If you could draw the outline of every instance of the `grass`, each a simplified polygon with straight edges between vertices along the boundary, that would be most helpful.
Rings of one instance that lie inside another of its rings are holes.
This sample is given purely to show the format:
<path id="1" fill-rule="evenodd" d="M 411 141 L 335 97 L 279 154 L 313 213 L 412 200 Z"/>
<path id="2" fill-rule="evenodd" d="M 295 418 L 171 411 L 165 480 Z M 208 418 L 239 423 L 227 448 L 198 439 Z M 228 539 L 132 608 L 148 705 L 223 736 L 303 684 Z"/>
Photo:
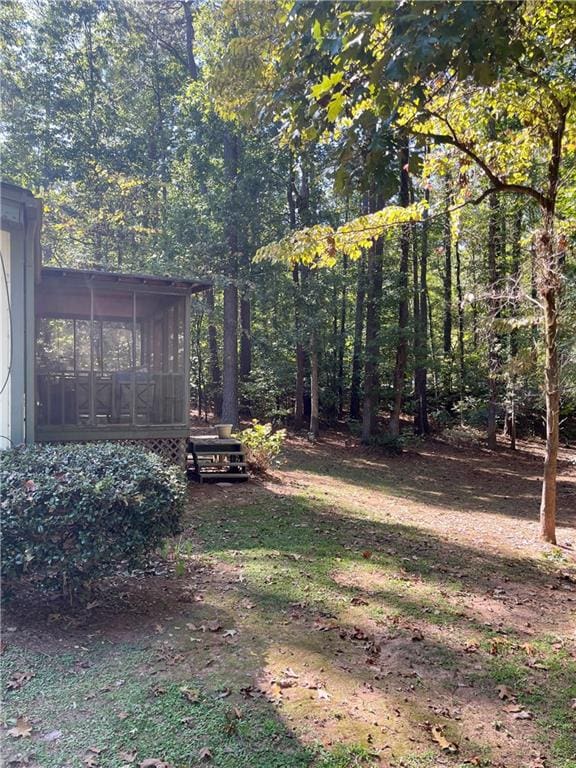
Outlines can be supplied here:
<path id="1" fill-rule="evenodd" d="M 172 559 L 173 573 L 164 589 L 172 601 L 160 616 L 155 609 L 135 623 L 128 640 L 109 635 L 106 615 L 59 648 L 55 627 L 43 627 L 53 641 L 41 652 L 12 641 L 3 655 L 3 685 L 16 670 L 35 673 L 21 690 L 5 693 L 3 721 L 9 727 L 18 715 L 25 715 L 34 726 L 33 739 L 6 739 L 7 757 L 28 757 L 35 768 L 85 768 L 87 754 L 98 768 L 120 768 L 158 757 L 176 768 L 210 765 L 221 768 L 354 768 L 387 765 L 422 768 L 498 765 L 500 733 L 493 724 L 500 717 L 515 739 L 501 742 L 519 756 L 507 758 L 506 768 L 528 768 L 524 756 L 541 749 L 548 755 L 547 768 L 576 768 L 576 711 L 576 663 L 567 644 L 540 632 L 529 640 L 512 621 L 492 622 L 469 607 L 485 600 L 491 611 L 500 606 L 490 595 L 496 586 L 506 584 L 506 599 L 528 583 L 534 592 L 534 618 L 556 566 L 566 569 L 566 562 L 483 550 L 381 510 L 395 503 L 388 478 L 377 478 L 374 465 L 355 471 L 354 486 L 345 485 L 351 470 L 323 456 L 321 462 L 305 459 L 309 477 L 298 493 L 278 494 L 261 489 L 243 497 L 230 490 L 203 498 L 199 488 L 186 533 L 163 551 Z M 503 712 L 496 686 L 507 685 L 520 705 L 533 714 L 533 720 L 520 724 Z M 444 754 L 429 736 L 432 723 L 461 746 L 458 755 Z M 297 670 L 298 684 L 280 691 L 274 685 L 287 668 Z M 202 596 L 201 603 L 182 604 L 176 599 L 183 585 Z M 198 625 L 216 619 L 234 635 L 198 631 Z M 359 502 L 355 494 L 364 479 L 375 503 Z M 316 483 L 321 475 L 339 480 L 332 490 Z M 63 732 L 54 741 L 42 739 L 55 730 Z M 182 693 L 183 687 L 195 692 L 190 702 Z M 471 691 L 471 700 L 462 698 L 461 691 Z"/>
<path id="2" fill-rule="evenodd" d="M 68 655 L 47 658 L 40 654 L 8 651 L 3 667 L 33 670 L 36 676 L 21 690 L 7 696 L 5 719 L 24 713 L 38 729 L 40 738 L 33 740 L 34 761 L 43 768 L 55 768 L 66 765 L 79 766 L 91 747 L 99 749 L 98 764 L 102 768 L 118 768 L 128 761 L 121 755 L 136 750 L 138 763 L 148 758 L 160 758 L 176 766 L 190 766 L 201 762 L 202 750 L 209 749 L 214 764 L 227 768 L 243 765 L 267 768 L 297 768 L 310 765 L 315 751 L 302 747 L 265 703 L 245 705 L 208 688 L 199 688 L 197 680 L 182 680 L 176 683 L 149 674 L 154 663 L 150 652 L 120 646 L 112 655 L 104 649 L 84 655 L 91 659 L 87 669 L 78 666 L 78 658 Z M 191 703 L 181 694 L 183 686 L 197 691 L 197 702 Z M 61 730 L 63 736 L 52 742 L 44 742 L 40 736 Z M 25 752 L 29 744 L 23 739 L 18 746 Z"/>

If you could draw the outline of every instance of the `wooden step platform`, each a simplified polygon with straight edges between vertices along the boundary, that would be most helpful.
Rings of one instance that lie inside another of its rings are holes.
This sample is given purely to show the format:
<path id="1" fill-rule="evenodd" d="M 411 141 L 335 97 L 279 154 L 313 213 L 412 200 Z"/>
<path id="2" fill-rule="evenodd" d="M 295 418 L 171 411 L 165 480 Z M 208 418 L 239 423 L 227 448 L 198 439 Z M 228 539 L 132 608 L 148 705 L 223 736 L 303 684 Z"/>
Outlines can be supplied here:
<path id="1" fill-rule="evenodd" d="M 188 476 L 201 483 L 207 480 L 223 482 L 249 479 L 245 451 L 240 441 L 234 438 L 226 439 L 220 439 L 212 435 L 190 437 L 188 441 L 187 462 Z"/>

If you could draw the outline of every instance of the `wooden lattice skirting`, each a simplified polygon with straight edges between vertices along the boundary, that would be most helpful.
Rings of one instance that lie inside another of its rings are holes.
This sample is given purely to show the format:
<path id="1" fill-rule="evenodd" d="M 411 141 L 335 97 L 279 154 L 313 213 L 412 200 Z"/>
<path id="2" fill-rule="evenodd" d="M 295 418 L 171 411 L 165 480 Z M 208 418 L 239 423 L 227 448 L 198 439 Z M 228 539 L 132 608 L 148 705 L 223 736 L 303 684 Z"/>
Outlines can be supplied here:
<path id="1" fill-rule="evenodd" d="M 187 439 L 179 437 L 160 437 L 156 438 L 148 438 L 136 440 L 132 440 L 118 441 L 130 445 L 141 446 L 153 452 L 158 454 L 168 461 L 179 466 L 184 469 L 186 468 L 187 450 Z"/>
<path id="2" fill-rule="evenodd" d="M 106 442 L 116 442 L 120 444 L 141 447 L 158 454 L 164 459 L 186 470 L 187 454 L 187 439 L 182 437 L 153 437 L 155 438 L 127 439 L 106 440 Z M 88 441 L 57 441 L 61 443 L 74 442 L 80 444 L 84 444 Z"/>

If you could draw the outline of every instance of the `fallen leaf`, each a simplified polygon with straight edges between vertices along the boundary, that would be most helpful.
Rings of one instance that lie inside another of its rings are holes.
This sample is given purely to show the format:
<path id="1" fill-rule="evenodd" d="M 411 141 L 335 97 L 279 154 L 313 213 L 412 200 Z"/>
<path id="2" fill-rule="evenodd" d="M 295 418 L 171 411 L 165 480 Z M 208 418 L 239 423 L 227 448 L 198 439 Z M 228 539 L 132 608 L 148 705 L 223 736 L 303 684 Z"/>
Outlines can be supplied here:
<path id="1" fill-rule="evenodd" d="M 316 631 L 324 632 L 334 630 L 339 628 L 337 624 L 333 622 L 332 623 L 328 623 L 317 620 L 314 622 L 313 629 Z"/>
<path id="2" fill-rule="evenodd" d="M 208 761 L 212 760 L 212 754 L 210 749 L 206 747 L 205 747 L 200 750 L 198 754 L 198 758 L 203 761 Z"/>
<path id="3" fill-rule="evenodd" d="M 365 559 L 370 559 L 372 556 L 372 551 L 367 550 L 362 552 L 362 557 Z"/>
<path id="4" fill-rule="evenodd" d="M 201 630 L 204 632 L 208 631 L 213 632 L 218 632 L 222 627 L 219 621 L 215 620 L 212 620 L 201 626 Z"/>
<path id="5" fill-rule="evenodd" d="M 422 641 L 424 638 L 423 634 L 421 630 L 417 628 L 413 628 L 411 636 L 412 641 Z"/>
<path id="6" fill-rule="evenodd" d="M 34 674 L 29 672 L 16 672 L 12 674 L 7 683 L 6 686 L 8 690 L 18 690 L 22 688 L 26 683 L 34 677 Z"/>
<path id="7" fill-rule="evenodd" d="M 454 743 L 449 741 L 444 735 L 440 726 L 432 726 L 430 730 L 433 740 L 439 745 L 442 750 L 447 752 L 454 753 L 458 751 L 458 746 Z"/>
<path id="8" fill-rule="evenodd" d="M 233 637 L 238 634 L 238 630 L 234 629 L 228 629 L 223 632 L 222 636 L 225 637 Z"/>
<path id="9" fill-rule="evenodd" d="M 351 599 L 351 604 L 357 606 L 366 606 L 370 603 L 362 597 L 356 596 Z"/>
<path id="10" fill-rule="evenodd" d="M 284 669 L 283 675 L 288 678 L 292 678 L 296 679 L 300 676 L 290 667 L 285 670 Z"/>
<path id="11" fill-rule="evenodd" d="M 528 660 L 526 664 L 531 668 L 543 670 L 548 670 L 548 666 L 544 663 L 540 661 L 533 661 L 532 659 L 528 659 Z"/>
<path id="12" fill-rule="evenodd" d="M 131 750 L 129 751 L 124 751 L 119 753 L 119 757 L 126 763 L 132 763 L 136 760 L 137 750 Z"/>
<path id="13" fill-rule="evenodd" d="M 468 642 L 464 647 L 464 651 L 467 653 L 474 653 L 478 652 L 479 648 L 478 644 L 475 642 Z"/>
<path id="14" fill-rule="evenodd" d="M 322 688 L 318 688 L 318 692 L 317 690 L 319 700 L 328 700 L 331 698 L 329 693 L 324 689 Z"/>
<path id="15" fill-rule="evenodd" d="M 530 655 L 534 655 L 535 651 L 534 646 L 529 643 L 525 643 L 519 646 L 526 654 Z"/>
<path id="16" fill-rule="evenodd" d="M 24 717 L 17 717 L 16 723 L 14 727 L 8 730 L 8 735 L 14 738 L 27 738 L 31 737 L 32 730 L 32 726 L 28 720 Z"/>
<path id="17" fill-rule="evenodd" d="M 200 698 L 200 693 L 198 689 L 191 688 L 187 687 L 182 687 L 180 691 L 181 696 L 189 702 L 192 703 L 197 703 Z"/>
<path id="18" fill-rule="evenodd" d="M 180 722 L 184 725 L 185 725 L 189 727 L 194 727 L 195 723 L 195 718 L 191 717 L 183 717 Z"/>
<path id="19" fill-rule="evenodd" d="M 129 717 L 129 713 L 125 711 L 122 711 L 117 714 L 118 719 L 122 720 L 122 721 L 128 718 Z"/>
<path id="20" fill-rule="evenodd" d="M 507 685 L 501 685 L 496 688 L 498 696 L 501 700 L 514 699 L 514 694 Z"/>
<path id="21" fill-rule="evenodd" d="M 514 713 L 513 715 L 513 719 L 520 720 L 532 720 L 533 716 L 531 712 L 524 710 Z"/>

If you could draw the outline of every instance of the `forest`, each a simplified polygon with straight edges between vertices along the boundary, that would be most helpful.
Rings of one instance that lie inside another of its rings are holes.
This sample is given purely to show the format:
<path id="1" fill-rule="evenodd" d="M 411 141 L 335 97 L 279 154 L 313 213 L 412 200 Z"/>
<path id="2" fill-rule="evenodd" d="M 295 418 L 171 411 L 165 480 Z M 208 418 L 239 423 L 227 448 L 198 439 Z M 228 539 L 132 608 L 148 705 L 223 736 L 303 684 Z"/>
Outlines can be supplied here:
<path id="1" fill-rule="evenodd" d="M 12 768 L 576 768 L 576 2 L 556 0 L 0 0 L 1 123 L 0 436 L 2 753 Z"/>
<path id="2" fill-rule="evenodd" d="M 411 435 L 471 429 L 482 432 L 490 449 L 503 434 L 513 449 L 519 437 L 536 436 L 547 441 L 542 504 L 542 536 L 553 542 L 557 449 L 576 435 L 576 308 L 574 250 L 576 201 L 575 52 L 576 6 L 567 2 L 281 2 L 139 0 L 7 0 L 1 5 L 3 78 L 2 166 L 4 178 L 32 190 L 44 199 L 44 264 L 209 278 L 214 288 L 194 304 L 191 395 L 198 418 L 213 414 L 230 423 L 251 417 L 308 431 L 312 437 L 338 424 L 365 443 L 393 452 Z"/>

